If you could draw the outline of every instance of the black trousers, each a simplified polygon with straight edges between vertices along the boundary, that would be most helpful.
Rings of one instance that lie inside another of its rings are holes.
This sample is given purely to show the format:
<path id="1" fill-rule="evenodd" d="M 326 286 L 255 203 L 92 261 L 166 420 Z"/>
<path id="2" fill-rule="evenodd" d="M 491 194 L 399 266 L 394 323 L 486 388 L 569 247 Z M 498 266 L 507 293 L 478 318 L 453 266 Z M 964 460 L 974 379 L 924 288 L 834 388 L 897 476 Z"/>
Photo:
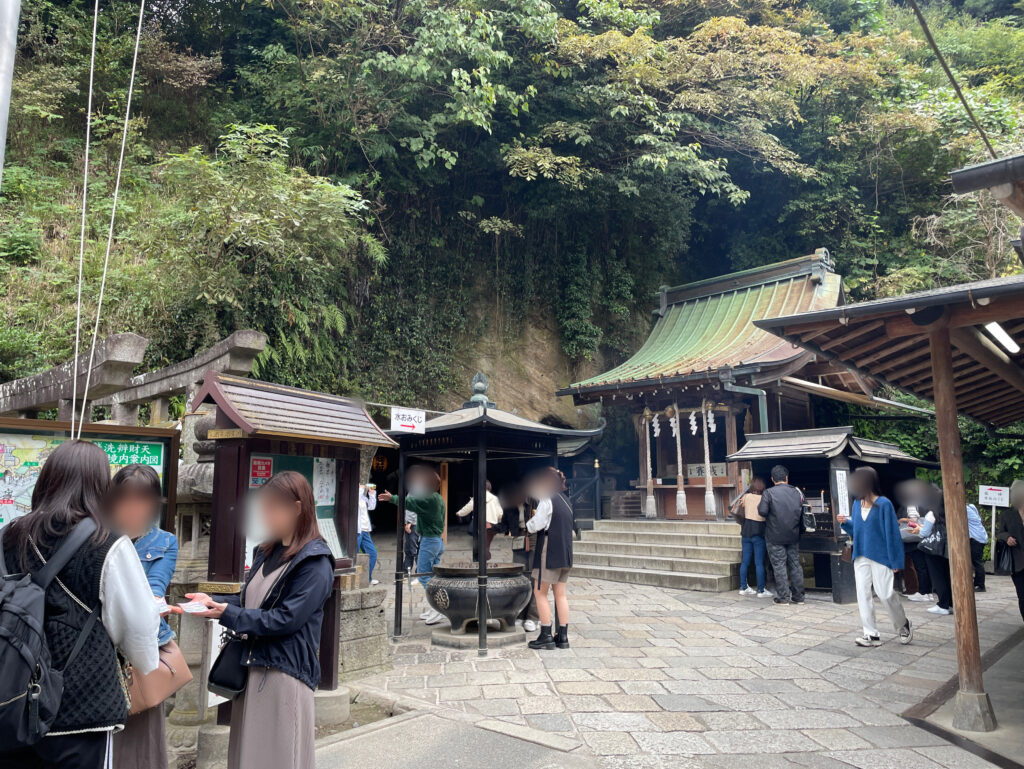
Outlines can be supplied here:
<path id="1" fill-rule="evenodd" d="M 405 534 L 403 542 L 404 560 L 403 567 L 406 572 L 415 571 L 420 541 L 420 536 L 414 527 L 411 532 Z"/>
<path id="2" fill-rule="evenodd" d="M 1011 576 L 1017 594 L 1019 610 L 1023 620 L 1024 618 L 1024 570 L 1015 572 Z"/>
<path id="3" fill-rule="evenodd" d="M 918 592 L 923 595 L 927 595 L 934 592 L 928 564 L 927 554 L 917 550 L 916 546 L 908 553 L 914 565 L 918 580 Z"/>
<path id="4" fill-rule="evenodd" d="M 925 553 L 927 560 L 929 573 L 934 593 L 937 597 L 937 602 L 940 607 L 946 609 L 952 609 L 952 588 L 949 562 L 946 558 Z"/>
<path id="5" fill-rule="evenodd" d="M 64 736 L 46 737 L 34 746 L 8 754 L 0 754 L 0 765 L 6 769 L 104 769 L 107 765 L 107 755 L 110 732 L 95 732 Z"/>
<path id="6" fill-rule="evenodd" d="M 980 590 L 985 590 L 985 576 L 986 576 L 983 557 L 984 548 L 984 544 L 971 539 L 970 546 L 971 557 L 974 573 L 974 588 Z"/>

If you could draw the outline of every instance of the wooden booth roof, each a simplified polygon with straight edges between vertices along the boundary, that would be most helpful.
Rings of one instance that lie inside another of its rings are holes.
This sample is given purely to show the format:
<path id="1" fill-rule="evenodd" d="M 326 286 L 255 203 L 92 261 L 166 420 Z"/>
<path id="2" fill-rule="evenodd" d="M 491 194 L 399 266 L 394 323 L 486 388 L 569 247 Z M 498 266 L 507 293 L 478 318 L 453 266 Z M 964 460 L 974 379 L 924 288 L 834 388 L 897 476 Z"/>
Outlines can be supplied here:
<path id="1" fill-rule="evenodd" d="M 894 444 L 856 437 L 851 426 L 834 427 L 751 434 L 742 448 L 726 457 L 727 461 L 780 460 L 797 457 L 812 458 L 830 458 L 843 454 L 869 463 L 884 464 L 895 461 L 907 462 L 922 466 L 935 466 L 935 463 L 918 459 L 906 453 Z"/>
<path id="2" fill-rule="evenodd" d="M 379 428 L 359 402 L 343 397 L 209 371 L 194 404 L 213 403 L 248 437 L 266 437 L 325 443 L 336 443 L 396 447 L 396 443 Z"/>
<path id="3" fill-rule="evenodd" d="M 719 371 L 731 370 L 731 375 L 770 379 L 791 372 L 810 359 L 810 354 L 753 325 L 759 319 L 836 307 L 844 302 L 841 281 L 831 270 L 827 252 L 820 253 L 663 290 L 659 294 L 656 323 L 646 342 L 633 356 L 619 366 L 558 391 L 557 395 L 574 395 L 578 401 L 596 400 L 603 394 L 715 378 Z"/>
<path id="4" fill-rule="evenodd" d="M 1024 419 L 1024 352 L 1017 345 L 1024 344 L 1024 274 L 952 286 L 901 296 L 754 321 L 757 326 L 801 347 L 822 359 L 835 362 L 862 376 L 867 376 L 932 401 L 933 393 L 929 332 L 940 325 L 948 327 L 953 348 L 953 376 L 958 412 L 999 427 Z M 1002 328 L 1014 343 L 1008 350 L 996 335 Z"/>

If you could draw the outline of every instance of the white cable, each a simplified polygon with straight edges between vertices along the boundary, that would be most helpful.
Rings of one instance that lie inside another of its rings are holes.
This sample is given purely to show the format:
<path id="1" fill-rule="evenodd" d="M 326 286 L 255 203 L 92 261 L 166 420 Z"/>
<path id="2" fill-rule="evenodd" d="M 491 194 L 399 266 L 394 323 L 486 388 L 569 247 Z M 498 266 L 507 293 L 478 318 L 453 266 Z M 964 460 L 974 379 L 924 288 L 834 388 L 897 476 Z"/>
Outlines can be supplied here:
<path id="1" fill-rule="evenodd" d="M 80 338 L 84 260 L 87 219 L 87 205 L 88 193 L 92 103 L 99 7 L 99 0 L 95 0 L 91 47 L 91 54 L 89 76 L 89 90 L 87 104 L 82 202 L 77 298 L 75 337 L 73 365 L 72 394 L 70 426 L 72 439 L 74 437 L 74 418 L 77 393 L 78 362 Z"/>
<path id="2" fill-rule="evenodd" d="M 110 255 L 112 245 L 118 200 L 130 119 L 131 104 L 135 81 L 145 6 L 145 0 L 141 0 L 137 28 L 130 79 L 127 95 L 126 109 L 113 197 L 100 289 L 93 332 L 78 430 L 78 435 L 80 439 L 88 405 L 88 393 L 99 329 Z"/>

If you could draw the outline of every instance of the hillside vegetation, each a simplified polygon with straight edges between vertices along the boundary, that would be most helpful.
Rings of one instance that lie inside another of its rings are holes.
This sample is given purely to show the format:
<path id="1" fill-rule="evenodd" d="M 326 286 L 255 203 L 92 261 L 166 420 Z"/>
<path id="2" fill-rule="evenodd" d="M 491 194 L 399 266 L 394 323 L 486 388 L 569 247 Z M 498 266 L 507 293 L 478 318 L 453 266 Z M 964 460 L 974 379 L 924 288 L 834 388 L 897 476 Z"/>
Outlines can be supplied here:
<path id="1" fill-rule="evenodd" d="M 177 362 L 241 326 L 263 329 L 271 342 L 256 371 L 261 377 L 370 398 L 433 405 L 465 386 L 457 363 L 476 338 L 513 342 L 539 317 L 549 318 L 570 368 L 623 355 L 645 334 L 651 291 L 661 284 L 687 281 L 829 248 L 855 297 L 898 292 L 1019 270 L 1008 241 L 1016 225 L 986 196 L 949 197 L 948 170 L 984 158 L 980 143 L 907 8 L 884 0 L 579 0 L 573 3 L 538 0 L 157 0 L 149 2 L 101 327 L 105 333 L 132 330 L 150 337 L 150 366 Z M 24 6 L 0 218 L 0 381 L 68 359 L 73 341 L 92 3 L 37 0 Z M 926 4 L 934 31 L 992 139 L 1004 151 L 1014 151 L 1024 95 L 1024 33 L 1018 8 L 1002 0 Z M 130 1 L 102 2 L 94 93 L 84 316 L 91 322 L 100 283 L 138 6 Z"/>

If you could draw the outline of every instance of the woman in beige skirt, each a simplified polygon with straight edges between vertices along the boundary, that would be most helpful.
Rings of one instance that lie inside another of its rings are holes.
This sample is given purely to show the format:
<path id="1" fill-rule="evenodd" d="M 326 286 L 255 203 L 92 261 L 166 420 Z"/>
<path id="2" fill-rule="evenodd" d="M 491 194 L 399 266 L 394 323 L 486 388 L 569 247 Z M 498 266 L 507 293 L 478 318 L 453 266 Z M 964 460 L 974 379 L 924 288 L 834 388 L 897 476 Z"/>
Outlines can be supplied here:
<path id="1" fill-rule="evenodd" d="M 245 638 L 249 647 L 245 656 L 248 673 L 246 689 L 233 703 L 228 756 L 228 769 L 313 769 L 315 762 L 314 747 L 315 729 L 313 693 L 321 674 L 318 653 L 324 605 L 331 592 L 334 576 L 334 559 L 317 526 L 312 488 L 303 475 L 289 471 L 274 476 L 257 494 L 264 527 L 271 539 L 257 550 L 241 596 L 223 596 L 219 602 L 202 593 L 187 596 L 206 604 L 210 610 L 197 616 L 219 618 L 221 625 Z"/>

